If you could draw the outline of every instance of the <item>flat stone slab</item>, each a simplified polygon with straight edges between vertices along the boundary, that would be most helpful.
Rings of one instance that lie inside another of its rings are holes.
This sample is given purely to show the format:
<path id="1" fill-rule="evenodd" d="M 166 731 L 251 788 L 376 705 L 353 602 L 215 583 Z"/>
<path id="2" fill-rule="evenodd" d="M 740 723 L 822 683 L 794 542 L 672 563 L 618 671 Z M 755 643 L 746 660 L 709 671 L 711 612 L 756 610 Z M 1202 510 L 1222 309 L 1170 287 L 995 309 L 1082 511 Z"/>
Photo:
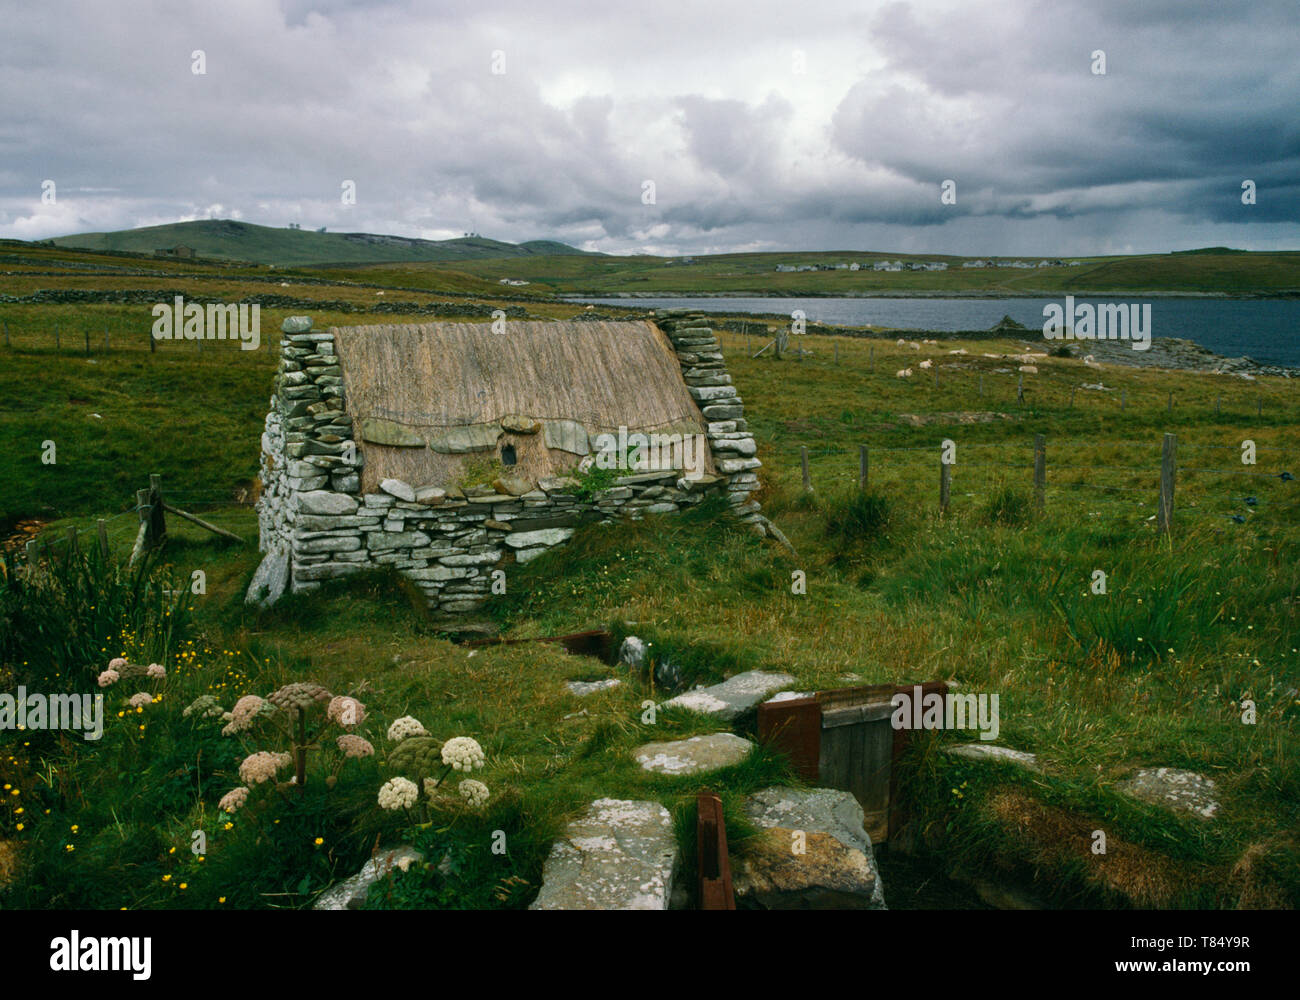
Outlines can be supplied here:
<path id="1" fill-rule="evenodd" d="M 537 547 L 547 547 L 557 545 L 570 539 L 574 534 L 574 529 L 558 527 L 554 528 L 546 528 L 533 531 L 513 531 L 506 539 L 506 544 L 512 548 L 519 549 Z"/>
<path id="2" fill-rule="evenodd" d="M 968 743 L 949 748 L 946 752 L 951 755 L 973 760 L 1011 763 L 1038 772 L 1045 770 L 1039 762 L 1035 754 L 988 743 Z"/>
<path id="3" fill-rule="evenodd" d="M 705 714 L 730 722 L 756 706 L 771 692 L 776 691 L 794 682 L 795 678 L 789 674 L 755 670 L 736 675 L 721 683 L 688 691 L 665 702 L 662 707 L 678 707 Z"/>
<path id="4" fill-rule="evenodd" d="M 414 489 L 408 484 L 400 480 L 388 478 L 381 481 L 379 485 L 381 490 L 401 500 L 408 502 L 415 502 L 416 496 Z"/>
<path id="5" fill-rule="evenodd" d="M 814 692 L 780 691 L 765 700 L 764 704 L 771 704 L 811 697 L 816 693 Z"/>
<path id="6" fill-rule="evenodd" d="M 359 873 L 330 888 L 320 895 L 312 908 L 319 910 L 338 910 L 361 909 L 364 905 L 371 887 L 390 873 L 394 867 L 406 872 L 410 865 L 422 863 L 425 856 L 412 846 L 404 845 L 396 848 L 380 851 L 377 855 L 366 862 Z"/>
<path id="7" fill-rule="evenodd" d="M 1142 769 L 1115 786 L 1119 791 L 1142 801 L 1191 814 L 1202 819 L 1213 819 L 1221 806 L 1215 798 L 1217 791 L 1216 783 L 1211 779 L 1192 771 L 1161 767 L 1152 769 Z"/>
<path id="8" fill-rule="evenodd" d="M 290 551 L 288 546 L 274 548 L 266 554 L 256 570 L 246 593 L 245 602 L 264 608 L 268 608 L 275 604 L 283 594 L 290 578 Z"/>
<path id="9" fill-rule="evenodd" d="M 647 743 L 633 752 L 634 756 L 643 769 L 656 773 L 671 775 L 689 775 L 718 769 L 736 764 L 745 759 L 755 745 L 750 741 L 730 733 L 716 733 L 677 741 Z"/>
<path id="10" fill-rule="evenodd" d="M 573 681 L 567 681 L 566 685 L 572 694 L 582 697 L 604 690 L 608 690 L 620 686 L 622 682 L 619 678 L 610 678 L 591 682 Z"/>
<path id="11" fill-rule="evenodd" d="M 657 802 L 607 799 L 593 801 L 583 816 L 569 824 L 562 838 L 554 844 L 543 869 L 543 884 L 536 900 L 529 907 L 535 910 L 667 910 L 678 866 L 679 852 L 669 811 Z"/>
<path id="12" fill-rule="evenodd" d="M 748 843 L 746 853 L 733 862 L 733 883 L 738 909 L 809 910 L 884 909 L 883 902 L 877 903 L 873 897 L 880 885 L 870 858 L 861 851 L 848 848 L 829 834 L 776 827 L 764 831 Z"/>
<path id="13" fill-rule="evenodd" d="M 771 832 L 734 865 L 734 880 L 737 902 L 768 909 L 803 909 L 840 908 L 886 909 L 883 891 L 870 839 L 865 829 L 863 809 L 851 793 L 833 789 L 800 789 L 775 785 L 747 796 L 743 809 L 755 826 Z M 802 832 L 806 854 L 794 854 L 795 832 Z"/>

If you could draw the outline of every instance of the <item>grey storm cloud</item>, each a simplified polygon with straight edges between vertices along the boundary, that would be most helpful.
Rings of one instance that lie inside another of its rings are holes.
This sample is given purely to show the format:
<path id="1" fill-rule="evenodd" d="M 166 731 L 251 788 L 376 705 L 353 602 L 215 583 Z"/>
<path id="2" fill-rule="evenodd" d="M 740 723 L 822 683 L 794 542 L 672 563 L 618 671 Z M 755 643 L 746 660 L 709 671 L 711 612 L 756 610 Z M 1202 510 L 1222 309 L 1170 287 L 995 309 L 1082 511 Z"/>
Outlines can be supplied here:
<path id="1" fill-rule="evenodd" d="M 728 250 L 850 248 L 968 253 L 1081 253 L 1174 249 L 1214 243 L 1263 249 L 1295 247 L 1300 233 L 1300 63 L 1294 59 L 1300 32 L 1293 3 L 1008 1 L 997 5 L 839 0 L 807 8 L 762 0 L 622 5 L 576 0 L 492 3 L 347 0 L 235 0 L 219 5 L 71 0 L 41 5 L 0 2 L 0 93 L 0 235 L 27 239 L 208 217 L 445 238 L 470 229 L 505 240 L 551 238 L 610 252 L 702 253 Z M 1258 204 L 1242 205 L 1241 183 L 1258 186 Z M 943 181 L 956 182 L 956 204 L 939 201 Z M 356 206 L 341 203 L 341 184 L 356 183 Z M 40 199 L 46 179 L 58 184 L 55 204 Z M 1092 72 L 1093 51 L 1105 51 L 1106 74 Z M 192 73 L 194 50 L 202 50 L 207 73 Z"/>

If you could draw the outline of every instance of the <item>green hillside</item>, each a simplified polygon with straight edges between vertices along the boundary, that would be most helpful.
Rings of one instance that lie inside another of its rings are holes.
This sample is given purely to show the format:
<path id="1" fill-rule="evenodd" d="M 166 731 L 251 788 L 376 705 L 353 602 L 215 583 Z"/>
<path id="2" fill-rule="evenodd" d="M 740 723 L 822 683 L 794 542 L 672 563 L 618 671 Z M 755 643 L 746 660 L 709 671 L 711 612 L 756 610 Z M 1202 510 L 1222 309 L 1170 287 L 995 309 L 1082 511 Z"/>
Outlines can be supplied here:
<path id="1" fill-rule="evenodd" d="M 584 252 L 555 241 L 537 241 L 519 245 L 478 237 L 434 241 L 396 236 L 359 233 L 335 233 L 271 227 L 230 220 L 202 220 L 105 233 L 87 233 L 56 238 L 51 242 L 60 247 L 153 254 L 155 250 L 187 246 L 203 257 L 288 266 L 359 263 L 408 262 L 438 262 L 569 254 L 580 255 Z"/>
<path id="2" fill-rule="evenodd" d="M 945 295 L 1053 296 L 1067 293 L 1154 292 L 1198 294 L 1289 296 L 1300 294 L 1300 252 L 1207 251 L 1101 257 L 1070 257 L 1078 265 L 1022 268 L 962 266 L 973 259 L 943 254 L 909 254 L 874 251 L 798 251 L 783 253 L 745 253 L 669 258 L 646 256 L 583 256 L 464 260 L 451 267 L 487 279 L 506 277 L 524 279 L 560 294 L 593 295 L 706 295 L 719 293 L 760 296 Z M 947 271 L 873 271 L 870 266 L 877 260 L 947 263 Z M 823 267 L 827 270 L 777 271 L 777 267 Z M 1001 261 L 1042 259 L 1029 256 L 996 258 Z M 857 262 L 859 271 L 833 268 Z"/>

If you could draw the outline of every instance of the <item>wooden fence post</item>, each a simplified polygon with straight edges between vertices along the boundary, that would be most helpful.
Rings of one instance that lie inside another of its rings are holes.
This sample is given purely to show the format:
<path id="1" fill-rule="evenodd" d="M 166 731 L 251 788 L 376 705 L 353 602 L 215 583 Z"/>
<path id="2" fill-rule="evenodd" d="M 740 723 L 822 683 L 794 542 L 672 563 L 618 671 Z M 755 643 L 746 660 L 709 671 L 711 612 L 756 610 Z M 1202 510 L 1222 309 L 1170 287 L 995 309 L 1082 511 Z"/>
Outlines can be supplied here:
<path id="1" fill-rule="evenodd" d="M 1121 410 L 1122 412 L 1126 410 L 1126 389 L 1121 389 Z"/>
<path id="2" fill-rule="evenodd" d="M 943 460 L 942 448 L 941 450 L 940 489 L 940 514 L 946 513 L 949 505 L 950 498 L 951 476 L 951 466 Z"/>
<path id="3" fill-rule="evenodd" d="M 145 550 L 146 544 L 146 539 L 150 526 L 150 514 L 148 505 L 149 499 L 149 491 L 143 489 L 136 492 L 139 527 L 129 560 L 129 565 L 133 566 Z"/>
<path id="4" fill-rule="evenodd" d="M 1069 403 L 1069 408 L 1072 409 L 1074 408 L 1075 387 L 1071 387 Z"/>
<path id="5" fill-rule="evenodd" d="M 60 350 L 60 328 L 58 323 L 56 323 L 55 326 L 56 352 Z"/>
<path id="6" fill-rule="evenodd" d="M 160 476 L 152 473 L 149 478 L 150 485 L 149 492 L 150 517 L 149 544 L 151 548 L 161 545 L 166 535 L 166 529 L 163 497 L 161 493 Z"/>
<path id="7" fill-rule="evenodd" d="M 98 519 L 97 524 L 97 531 L 99 550 L 101 555 L 106 562 L 110 555 L 105 519 Z"/>
<path id="8" fill-rule="evenodd" d="M 859 464 L 859 487 L 861 491 L 866 491 L 868 487 L 868 478 L 869 468 L 868 447 L 864 444 L 860 445 Z"/>
<path id="9" fill-rule="evenodd" d="M 1041 512 L 1045 509 L 1046 462 L 1045 445 L 1045 435 L 1037 434 L 1034 440 L 1034 479 L 1037 507 Z"/>
<path id="10" fill-rule="evenodd" d="M 1023 404 L 1024 400 L 1023 385 L 1023 373 L 1021 373 L 1018 378 L 1017 391 L 1017 404 Z"/>
<path id="11" fill-rule="evenodd" d="M 156 347 L 157 341 L 153 334 L 151 328 L 147 333 L 147 337 L 149 344 L 151 354 L 156 352 Z"/>
<path id="12" fill-rule="evenodd" d="M 85 353 L 87 357 L 90 357 L 91 352 L 90 345 L 90 336 L 88 328 L 84 331 L 85 345 Z"/>
<path id="13" fill-rule="evenodd" d="M 868 369 L 872 368 L 874 364 L 874 345 L 869 345 L 869 350 Z"/>
<path id="14" fill-rule="evenodd" d="M 1168 534 L 1171 528 L 1174 496 L 1176 461 L 1176 438 L 1174 434 L 1166 433 L 1163 438 L 1162 451 L 1159 506 L 1157 511 L 1158 525 L 1162 533 Z"/>
<path id="15" fill-rule="evenodd" d="M 801 446 L 800 450 L 801 454 L 801 459 L 803 483 L 803 488 L 805 492 L 812 492 L 813 488 L 811 483 L 808 456 L 807 450 L 806 446 Z"/>

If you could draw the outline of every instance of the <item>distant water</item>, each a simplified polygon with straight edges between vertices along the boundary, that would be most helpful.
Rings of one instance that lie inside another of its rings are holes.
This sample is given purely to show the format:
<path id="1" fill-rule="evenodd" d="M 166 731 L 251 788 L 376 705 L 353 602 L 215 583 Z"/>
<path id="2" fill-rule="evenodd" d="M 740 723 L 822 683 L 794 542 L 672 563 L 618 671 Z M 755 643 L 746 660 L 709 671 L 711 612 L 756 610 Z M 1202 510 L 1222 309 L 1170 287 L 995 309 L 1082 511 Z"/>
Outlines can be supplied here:
<path id="1" fill-rule="evenodd" d="M 628 307 L 660 308 L 689 307 L 714 312 L 788 314 L 801 308 L 810 322 L 854 326 L 870 325 L 929 331 L 986 330 L 1007 314 L 1032 332 L 1043 329 L 1043 306 L 1053 302 L 1064 306 L 1062 298 L 786 298 L 782 297 L 594 298 L 580 301 Z M 1153 337 L 1185 337 L 1225 357 L 1248 356 L 1261 363 L 1300 366 L 1300 299 L 1237 299 L 1177 298 L 1131 299 L 1118 296 L 1106 298 L 1076 297 L 1076 303 L 1151 302 Z"/>

